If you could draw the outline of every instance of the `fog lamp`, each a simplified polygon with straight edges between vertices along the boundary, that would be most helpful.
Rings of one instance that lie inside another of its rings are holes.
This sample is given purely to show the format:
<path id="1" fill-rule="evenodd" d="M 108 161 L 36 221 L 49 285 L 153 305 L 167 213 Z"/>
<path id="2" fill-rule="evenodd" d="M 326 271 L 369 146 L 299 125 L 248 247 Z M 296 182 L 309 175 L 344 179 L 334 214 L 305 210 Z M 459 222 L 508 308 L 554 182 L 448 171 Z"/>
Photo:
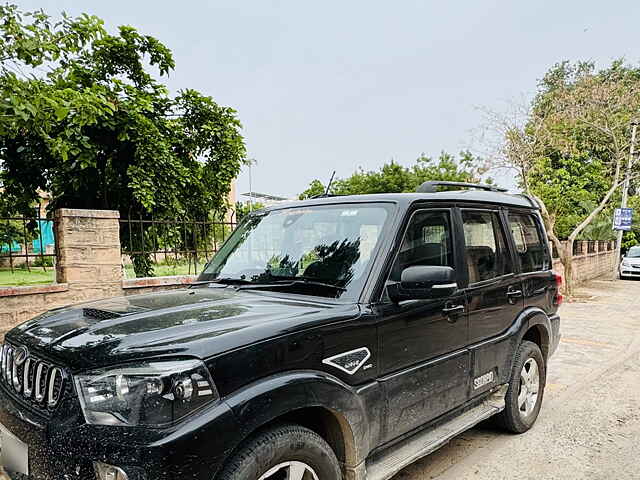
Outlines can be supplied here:
<path id="1" fill-rule="evenodd" d="M 97 480 L 128 480 L 128 476 L 124 471 L 117 467 L 106 464 L 99 462 L 94 462 L 94 467 L 96 474 Z"/>

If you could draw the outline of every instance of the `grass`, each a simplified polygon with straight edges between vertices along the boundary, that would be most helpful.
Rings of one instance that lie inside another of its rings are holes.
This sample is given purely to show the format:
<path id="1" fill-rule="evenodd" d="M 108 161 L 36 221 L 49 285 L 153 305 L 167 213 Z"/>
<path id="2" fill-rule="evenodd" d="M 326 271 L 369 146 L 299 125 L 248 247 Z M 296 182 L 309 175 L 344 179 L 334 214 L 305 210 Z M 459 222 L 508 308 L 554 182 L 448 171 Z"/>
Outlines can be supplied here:
<path id="1" fill-rule="evenodd" d="M 31 267 L 31 271 L 29 271 L 25 268 L 15 268 L 12 273 L 11 270 L 7 268 L 0 268 L 0 286 L 20 286 L 40 284 L 50 284 L 55 282 L 55 268 L 51 267 L 47 267 L 46 271 L 40 267 Z"/>
<path id="2" fill-rule="evenodd" d="M 24 268 L 14 268 L 13 272 L 8 268 L 0 268 L 0 286 L 21 286 L 47 284 L 55 283 L 55 267 L 47 267 L 46 271 L 40 267 L 31 267 L 31 272 Z M 192 264 L 190 273 L 188 264 L 169 265 L 163 264 L 154 265 L 154 276 L 157 277 L 163 276 L 190 275 L 199 274 L 204 265 L 198 265 L 198 270 L 196 273 Z M 129 279 L 136 278 L 132 265 L 125 265 L 124 278 Z"/>
<path id="3" fill-rule="evenodd" d="M 184 275 L 193 275 L 199 273 L 203 267 L 202 263 L 198 265 L 198 271 L 194 272 L 193 263 L 191 266 L 191 271 L 189 271 L 189 265 L 185 264 L 172 265 L 162 264 L 154 264 L 154 277 Z M 125 265 L 125 270 L 124 274 L 125 278 L 130 279 L 136 278 L 132 265 Z"/>

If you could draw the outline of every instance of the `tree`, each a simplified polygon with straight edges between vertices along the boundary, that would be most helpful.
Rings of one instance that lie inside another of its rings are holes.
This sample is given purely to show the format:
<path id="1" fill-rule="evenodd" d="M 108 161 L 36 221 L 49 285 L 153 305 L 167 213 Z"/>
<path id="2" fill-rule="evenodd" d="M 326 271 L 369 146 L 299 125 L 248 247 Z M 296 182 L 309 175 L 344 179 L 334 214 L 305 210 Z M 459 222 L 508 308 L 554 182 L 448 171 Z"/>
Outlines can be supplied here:
<path id="1" fill-rule="evenodd" d="M 207 219 L 224 209 L 231 182 L 238 174 L 246 156 L 244 142 L 240 133 L 241 125 L 233 109 L 217 105 L 212 98 L 188 89 L 180 91 L 173 98 L 155 76 L 167 76 L 175 66 L 171 52 L 159 41 L 128 26 L 119 27 L 117 34 L 107 33 L 100 18 L 84 15 L 73 19 L 65 15 L 57 22 L 42 11 L 23 13 L 15 5 L 0 6 L 0 128 L 0 187 L 4 188 L 0 210 L 29 214 L 40 190 L 51 193 L 50 209 L 62 207 L 119 210 L 123 217 L 156 218 Z M 136 273 L 149 274 L 148 267 L 141 266 Z"/>
<path id="2" fill-rule="evenodd" d="M 264 208 L 263 204 L 259 202 L 253 202 L 251 208 L 248 204 L 244 204 L 241 202 L 236 202 L 235 207 L 235 221 L 239 223 L 241 221 L 252 211 L 258 210 Z"/>
<path id="3" fill-rule="evenodd" d="M 479 158 L 475 157 L 469 152 L 462 152 L 458 161 L 453 156 L 443 152 L 436 161 L 422 154 L 411 167 L 405 167 L 393 161 L 385 164 L 377 171 L 365 171 L 361 168 L 346 179 L 337 179 L 331 184 L 330 193 L 336 195 L 348 195 L 384 193 L 415 192 L 418 187 L 426 181 L 431 180 L 453 181 L 478 183 L 487 169 Z M 319 180 L 313 180 L 305 191 L 298 198 L 303 199 L 324 194 L 327 187 Z M 488 183 L 492 179 L 486 179 Z"/>
<path id="4" fill-rule="evenodd" d="M 506 115 L 489 120 L 497 132 L 502 132 L 503 148 L 493 157 L 516 169 L 525 192 L 533 195 L 539 200 L 549 236 L 555 246 L 565 270 L 565 283 L 568 294 L 572 293 L 572 259 L 573 243 L 609 204 L 624 181 L 623 169 L 628 157 L 631 120 L 640 107 L 640 69 L 627 66 L 621 61 L 616 61 L 608 68 L 597 71 L 593 63 L 581 62 L 574 64 L 563 62 L 550 69 L 541 81 L 537 95 L 525 111 L 526 117 Z M 634 158 L 633 169 L 637 171 L 637 163 Z M 563 246 L 560 238 L 567 238 Z"/>

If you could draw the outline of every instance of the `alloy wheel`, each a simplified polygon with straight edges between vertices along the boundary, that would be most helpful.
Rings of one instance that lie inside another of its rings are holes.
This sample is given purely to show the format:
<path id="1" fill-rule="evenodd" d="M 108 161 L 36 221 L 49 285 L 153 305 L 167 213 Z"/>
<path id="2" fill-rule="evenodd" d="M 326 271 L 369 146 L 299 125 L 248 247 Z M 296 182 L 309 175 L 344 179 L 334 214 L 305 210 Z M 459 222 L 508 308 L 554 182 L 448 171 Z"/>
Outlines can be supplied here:
<path id="1" fill-rule="evenodd" d="M 534 358 L 529 358 L 524 364 L 521 371 L 520 390 L 517 401 L 519 410 L 522 417 L 528 417 L 534 410 L 537 403 L 540 384 L 540 377 L 538 364 Z"/>
<path id="2" fill-rule="evenodd" d="M 298 461 L 282 462 L 275 466 L 262 475 L 258 480 L 319 480 L 317 475 L 312 467 L 303 462 Z"/>

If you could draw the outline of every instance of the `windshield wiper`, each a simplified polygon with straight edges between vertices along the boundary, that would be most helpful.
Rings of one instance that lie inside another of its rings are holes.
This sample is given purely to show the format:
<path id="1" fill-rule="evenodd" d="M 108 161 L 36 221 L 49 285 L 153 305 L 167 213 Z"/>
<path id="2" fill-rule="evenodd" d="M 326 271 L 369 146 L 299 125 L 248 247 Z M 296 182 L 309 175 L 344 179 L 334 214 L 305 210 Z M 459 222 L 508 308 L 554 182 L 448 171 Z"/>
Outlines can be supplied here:
<path id="1" fill-rule="evenodd" d="M 222 277 L 209 281 L 209 283 L 223 284 L 230 285 L 249 285 L 254 283 L 252 281 L 237 277 Z"/>
<path id="2" fill-rule="evenodd" d="M 316 281 L 303 278 L 296 278 L 294 279 L 286 279 L 261 283 L 248 282 L 238 286 L 238 290 L 250 289 L 269 288 L 273 288 L 290 287 L 302 285 L 309 286 L 313 286 L 325 288 L 329 288 L 343 292 L 348 289 L 333 284 Z"/>

